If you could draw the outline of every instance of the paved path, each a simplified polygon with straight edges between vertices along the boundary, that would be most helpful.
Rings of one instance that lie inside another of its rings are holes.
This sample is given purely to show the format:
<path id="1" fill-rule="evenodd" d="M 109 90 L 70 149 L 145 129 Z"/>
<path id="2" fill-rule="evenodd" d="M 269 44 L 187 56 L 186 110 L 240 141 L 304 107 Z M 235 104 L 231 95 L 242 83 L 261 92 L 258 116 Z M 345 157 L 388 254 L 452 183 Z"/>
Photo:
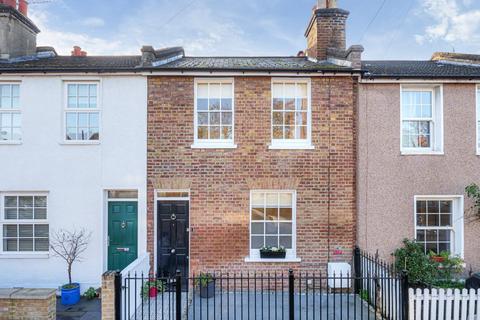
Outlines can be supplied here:
<path id="1" fill-rule="evenodd" d="M 196 294 L 190 297 L 187 314 L 186 301 L 186 293 L 182 297 L 182 310 L 184 319 L 195 320 L 213 320 L 230 319 L 243 320 L 268 319 L 272 320 L 279 319 L 288 319 L 288 294 L 277 293 L 277 295 L 265 293 L 262 300 L 262 294 L 245 291 L 218 294 L 209 299 L 202 299 Z M 310 294 L 308 296 L 296 294 L 294 298 L 295 308 L 295 319 L 309 320 L 318 319 L 328 320 L 333 319 L 345 320 L 354 319 L 362 319 L 361 313 L 365 319 L 374 319 L 374 314 L 358 296 L 351 294 L 338 294 L 334 295 L 316 294 Z M 143 304 L 137 311 L 137 319 L 141 320 L 158 319 L 175 320 L 175 297 L 166 293 L 163 300 L 160 294 L 157 299 L 151 299 Z"/>
<path id="2" fill-rule="evenodd" d="M 82 297 L 79 303 L 73 306 L 64 306 L 60 303 L 60 299 L 57 299 L 57 320 L 101 320 L 101 300 L 97 299 L 89 301 Z"/>
<path id="3" fill-rule="evenodd" d="M 249 319 L 288 319 L 289 306 L 288 301 L 288 294 L 268 294 L 255 296 L 253 293 L 245 292 L 238 292 L 235 294 L 217 294 L 214 298 L 208 299 L 200 299 L 197 297 L 191 304 L 188 311 L 189 319 L 238 319 L 236 320 Z M 360 319 L 362 311 L 365 319 L 370 313 L 373 318 L 374 315 L 358 296 L 349 294 L 326 295 L 322 294 L 309 294 L 309 296 L 296 294 L 294 297 L 294 305 L 295 319 L 300 319 L 304 320 L 313 319 Z"/>

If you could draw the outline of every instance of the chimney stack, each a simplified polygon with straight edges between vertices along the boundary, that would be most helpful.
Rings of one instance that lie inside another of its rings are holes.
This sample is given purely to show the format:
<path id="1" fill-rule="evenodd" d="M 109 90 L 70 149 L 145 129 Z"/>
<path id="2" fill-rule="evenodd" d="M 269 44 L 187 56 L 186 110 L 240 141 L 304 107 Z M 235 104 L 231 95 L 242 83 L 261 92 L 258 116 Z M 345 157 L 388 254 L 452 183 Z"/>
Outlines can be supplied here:
<path id="1" fill-rule="evenodd" d="M 321 61 L 328 60 L 336 64 L 348 65 L 349 64 L 354 68 L 361 68 L 361 54 L 364 48 L 360 46 L 353 46 L 347 50 L 346 47 L 346 23 L 349 15 L 348 11 L 341 9 L 337 7 L 337 0 L 317 0 L 317 4 L 314 9 L 312 17 L 306 31 L 305 36 L 307 39 L 307 44 L 306 55 L 311 58 Z"/>
<path id="2" fill-rule="evenodd" d="M 27 56 L 31 56 L 36 54 L 36 39 L 37 35 L 40 31 L 34 23 L 27 17 L 28 5 L 27 0 L 19 0 L 17 5 L 17 0 L 0 0 L 0 59 L 8 59 Z"/>

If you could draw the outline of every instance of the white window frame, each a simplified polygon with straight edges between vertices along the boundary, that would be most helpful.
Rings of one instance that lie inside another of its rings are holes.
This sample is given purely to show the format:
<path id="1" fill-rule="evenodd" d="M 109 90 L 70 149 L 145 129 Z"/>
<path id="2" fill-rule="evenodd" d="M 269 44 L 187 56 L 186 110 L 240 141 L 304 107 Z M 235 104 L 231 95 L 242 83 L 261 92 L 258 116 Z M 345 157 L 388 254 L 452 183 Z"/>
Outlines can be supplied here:
<path id="1" fill-rule="evenodd" d="M 296 190 L 269 190 L 257 189 L 250 191 L 249 208 L 249 240 L 248 242 L 249 256 L 245 258 L 246 262 L 273 263 L 272 262 L 282 263 L 289 262 L 299 262 L 302 260 L 297 257 L 296 243 L 297 241 L 296 223 L 297 215 L 297 194 Z M 252 207 L 253 193 L 287 193 L 292 195 L 292 249 L 287 249 L 286 258 L 284 259 L 260 259 L 260 249 L 251 249 L 251 241 Z"/>
<path id="2" fill-rule="evenodd" d="M 29 251 L 19 252 L 5 251 L 3 245 L 3 226 L 7 224 L 14 225 L 19 225 L 23 224 L 32 225 L 38 224 L 45 225 L 45 224 L 49 226 L 49 233 L 51 225 L 49 221 L 49 192 L 0 192 L 0 237 L 1 241 L 0 246 L 0 259 L 5 258 L 49 258 L 50 247 L 48 251 Z M 5 219 L 5 197 L 8 196 L 32 196 L 30 197 L 41 196 L 46 197 L 47 204 L 47 208 L 46 219 L 16 220 L 9 220 Z M 49 235 L 49 244 L 51 240 L 51 234 Z"/>
<path id="3" fill-rule="evenodd" d="M 444 146 L 443 101 L 443 85 L 420 85 L 402 84 L 400 87 L 400 149 L 402 155 L 444 155 Z M 404 119 L 403 104 L 403 95 L 404 91 L 415 92 L 432 92 L 432 118 L 412 118 Z M 430 148 L 424 148 L 420 147 L 416 148 L 407 148 L 403 146 L 403 124 L 404 120 L 407 121 L 411 120 L 412 121 L 416 120 L 421 121 L 432 121 L 432 126 L 430 129 Z"/>
<path id="4" fill-rule="evenodd" d="M 8 109 L 0 108 L 0 114 L 19 114 L 20 116 L 20 133 L 21 137 L 20 140 L 0 140 L 0 144 L 7 145 L 9 145 L 22 144 L 23 140 L 23 128 L 22 109 L 21 90 L 22 90 L 20 81 L 16 81 L 2 82 L 0 80 L 0 85 L 18 85 L 19 87 L 19 107 L 15 109 L 12 108 Z"/>
<path id="5" fill-rule="evenodd" d="M 234 149 L 238 147 L 235 143 L 235 83 L 234 78 L 195 78 L 194 83 L 194 144 L 190 147 L 193 149 Z M 232 139 L 198 139 L 198 112 L 197 108 L 198 86 L 200 84 L 212 84 L 211 83 L 232 84 Z"/>
<path id="6" fill-rule="evenodd" d="M 97 145 L 101 143 L 102 137 L 102 112 L 103 108 L 102 103 L 102 84 L 100 80 L 63 80 L 63 88 L 64 92 L 63 95 L 64 99 L 63 103 L 62 126 L 62 144 L 69 145 Z M 66 117 L 68 112 L 77 113 L 98 113 L 99 129 L 99 140 L 68 140 L 66 137 L 67 132 L 66 121 Z M 80 85 L 97 85 L 97 106 L 95 109 L 89 108 L 68 108 L 68 86 L 73 84 Z"/>
<path id="7" fill-rule="evenodd" d="M 271 143 L 269 149 L 273 150 L 278 149 L 283 150 L 310 149 L 314 149 L 314 146 L 312 144 L 312 105 L 311 82 L 311 78 L 288 78 L 272 77 L 271 84 L 271 88 L 270 123 Z M 307 121 L 307 139 L 297 139 L 293 140 L 279 139 L 273 139 L 273 116 L 274 108 L 273 110 L 274 100 L 274 84 L 284 84 L 286 83 L 293 84 L 303 83 L 301 84 L 307 84 L 307 96 L 308 100 Z"/>
<path id="8" fill-rule="evenodd" d="M 413 238 L 416 239 L 417 235 L 417 229 L 426 230 L 431 229 L 435 230 L 442 229 L 442 227 L 426 227 L 417 225 L 417 201 L 429 201 L 427 200 L 440 201 L 444 200 L 447 201 L 452 201 L 452 226 L 453 234 L 451 242 L 451 253 L 453 256 L 457 256 L 463 259 L 464 257 L 464 195 L 414 195 L 414 202 L 413 206 L 414 210 L 414 234 Z"/>
<path id="9" fill-rule="evenodd" d="M 476 132 L 476 155 L 479 155 L 480 157 L 480 85 L 477 85 L 476 88 L 476 126 L 475 124 Z"/>

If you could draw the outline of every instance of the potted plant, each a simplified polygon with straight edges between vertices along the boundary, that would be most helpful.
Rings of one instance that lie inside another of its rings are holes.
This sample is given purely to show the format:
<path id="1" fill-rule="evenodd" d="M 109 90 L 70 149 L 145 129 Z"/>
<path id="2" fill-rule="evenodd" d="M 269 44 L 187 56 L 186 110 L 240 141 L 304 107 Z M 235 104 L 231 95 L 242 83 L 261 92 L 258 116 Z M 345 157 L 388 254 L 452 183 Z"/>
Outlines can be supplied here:
<path id="1" fill-rule="evenodd" d="M 277 247 L 271 247 L 265 246 L 260 249 L 260 257 L 263 259 L 284 259 L 286 256 L 286 250 L 283 246 Z"/>
<path id="2" fill-rule="evenodd" d="M 144 299 L 153 298 L 155 298 L 158 294 L 159 293 L 163 293 L 165 290 L 165 286 L 163 282 L 159 280 L 154 279 L 150 279 L 150 280 L 144 283 L 142 288 L 142 292 L 141 294 Z"/>
<path id="3" fill-rule="evenodd" d="M 430 258 L 433 262 L 440 263 L 440 264 L 444 262 L 445 260 L 445 258 L 443 256 L 435 254 L 431 254 L 430 257 Z"/>
<path id="4" fill-rule="evenodd" d="M 215 292 L 215 279 L 211 274 L 207 273 L 202 273 L 196 278 L 195 279 L 195 286 L 199 287 L 200 291 L 200 297 L 203 298 L 210 298 L 214 296 Z"/>
<path id="5" fill-rule="evenodd" d="M 72 231 L 69 231 L 61 229 L 54 233 L 51 238 L 50 248 L 54 252 L 55 256 L 62 258 L 66 263 L 69 282 L 61 287 L 61 303 L 64 305 L 75 305 L 80 299 L 80 284 L 72 282 L 72 265 L 77 261 L 82 261 L 81 254 L 87 249 L 89 241 L 91 237 L 91 233 L 89 233 L 84 229 Z"/>

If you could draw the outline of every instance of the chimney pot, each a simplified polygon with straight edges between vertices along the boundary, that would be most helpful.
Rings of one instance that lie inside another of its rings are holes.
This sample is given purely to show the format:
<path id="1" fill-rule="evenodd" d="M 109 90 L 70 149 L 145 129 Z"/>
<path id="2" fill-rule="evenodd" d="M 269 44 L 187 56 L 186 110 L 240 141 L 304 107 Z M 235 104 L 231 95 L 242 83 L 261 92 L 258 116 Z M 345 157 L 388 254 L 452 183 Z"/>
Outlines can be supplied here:
<path id="1" fill-rule="evenodd" d="M 73 49 L 72 53 L 71 51 L 71 56 L 76 57 L 85 57 L 87 56 L 87 52 L 80 49 L 82 48 L 78 46 L 74 46 Z"/>
<path id="2" fill-rule="evenodd" d="M 337 8 L 337 1 L 335 0 L 318 0 L 317 3 L 317 9 L 324 9 L 333 8 Z"/>
<path id="3" fill-rule="evenodd" d="M 15 0 L 4 0 L 0 3 L 2 3 L 6 5 L 15 9 L 17 9 L 17 1 Z"/>
<path id="4" fill-rule="evenodd" d="M 25 0 L 19 0 L 18 9 L 18 11 L 24 15 L 24 16 L 28 16 L 28 2 Z"/>

